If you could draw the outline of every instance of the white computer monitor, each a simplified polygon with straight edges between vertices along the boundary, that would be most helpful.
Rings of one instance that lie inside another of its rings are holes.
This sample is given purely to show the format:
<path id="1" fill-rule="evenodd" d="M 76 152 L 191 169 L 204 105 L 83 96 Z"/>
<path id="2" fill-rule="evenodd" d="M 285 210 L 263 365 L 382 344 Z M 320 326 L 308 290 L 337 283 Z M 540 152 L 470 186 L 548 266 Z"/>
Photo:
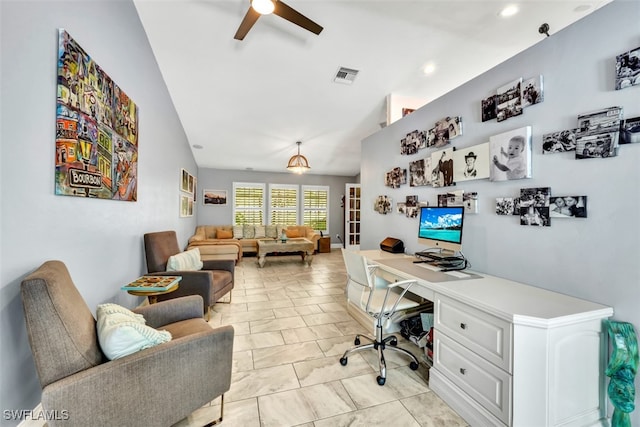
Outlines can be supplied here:
<path id="1" fill-rule="evenodd" d="M 420 208 L 420 218 L 418 232 L 418 242 L 430 248 L 440 248 L 442 252 L 454 254 L 461 251 L 462 243 L 462 235 L 464 215 L 464 207 L 426 207 L 424 206 Z"/>

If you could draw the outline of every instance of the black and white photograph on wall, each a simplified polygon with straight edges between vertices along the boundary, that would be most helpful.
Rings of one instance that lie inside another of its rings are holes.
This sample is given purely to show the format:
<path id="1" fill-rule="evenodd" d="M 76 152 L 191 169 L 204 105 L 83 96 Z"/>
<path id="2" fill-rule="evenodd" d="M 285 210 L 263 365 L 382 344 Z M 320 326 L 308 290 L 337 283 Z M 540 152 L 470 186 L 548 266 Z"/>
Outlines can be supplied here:
<path id="1" fill-rule="evenodd" d="M 447 207 L 448 198 L 447 194 L 438 194 L 437 197 L 437 206 L 440 207 Z"/>
<path id="2" fill-rule="evenodd" d="M 486 98 L 481 101 L 481 111 L 482 123 L 493 119 L 496 119 L 497 115 L 496 108 L 496 103 L 497 95 L 494 94 Z"/>
<path id="3" fill-rule="evenodd" d="M 463 204 L 466 214 L 478 214 L 478 192 L 463 192 Z"/>
<path id="4" fill-rule="evenodd" d="M 550 195 L 551 191 L 550 187 L 537 187 L 533 188 L 522 188 L 519 201 L 520 225 L 541 226 L 550 226 Z M 515 202 L 514 209 L 515 211 Z"/>
<path id="5" fill-rule="evenodd" d="M 622 107 L 614 106 L 578 115 L 578 131 L 576 137 L 576 159 L 613 157 L 617 155 L 617 150 L 619 142 L 620 128 L 623 118 L 623 111 Z"/>
<path id="6" fill-rule="evenodd" d="M 531 178 L 531 146 L 532 130 L 531 126 L 527 126 L 496 135 L 490 137 L 489 155 L 491 164 L 490 169 L 490 181 L 501 181 Z"/>
<path id="7" fill-rule="evenodd" d="M 419 131 L 417 135 L 417 147 L 419 150 L 423 149 L 427 147 L 427 131 Z"/>
<path id="8" fill-rule="evenodd" d="M 550 217 L 555 218 L 587 218 L 587 196 L 558 196 L 556 197 L 551 197 L 550 202 Z"/>
<path id="9" fill-rule="evenodd" d="M 407 180 L 407 170 L 396 167 L 390 171 L 385 174 L 385 186 L 393 188 L 399 188 L 402 184 L 406 184 Z"/>
<path id="10" fill-rule="evenodd" d="M 520 191 L 519 206 L 522 210 L 522 208 L 527 208 L 531 206 L 538 207 L 549 207 L 550 203 L 551 187 L 534 187 L 532 188 L 522 188 Z"/>
<path id="11" fill-rule="evenodd" d="M 448 118 L 444 118 L 439 120 L 435 123 L 434 131 L 435 135 L 434 147 L 439 148 L 443 147 L 450 144 L 449 131 L 449 125 Z"/>
<path id="12" fill-rule="evenodd" d="M 621 131 L 619 143 L 622 144 L 636 143 L 640 142 L 640 115 L 639 117 L 629 118 L 624 120 L 621 126 Z"/>
<path id="13" fill-rule="evenodd" d="M 453 175 L 454 167 L 454 162 L 452 156 L 453 152 L 453 148 L 446 149 L 434 152 L 431 157 L 431 163 L 432 167 L 431 176 L 432 186 L 437 188 L 440 187 L 445 187 L 454 185 Z"/>
<path id="14" fill-rule="evenodd" d="M 379 195 L 381 196 L 377 196 L 374 206 L 374 210 L 380 214 L 387 214 L 391 212 L 392 206 L 392 199 L 386 195 Z"/>
<path id="15" fill-rule="evenodd" d="M 396 205 L 396 212 L 403 215 L 406 215 L 406 203 L 402 202 L 397 202 Z"/>
<path id="16" fill-rule="evenodd" d="M 456 116 L 454 117 L 448 117 L 445 119 L 445 124 L 447 128 L 448 139 L 451 140 L 462 135 L 463 131 L 462 116 Z"/>
<path id="17" fill-rule="evenodd" d="M 409 195 L 411 196 L 406 196 L 406 216 L 409 218 L 416 218 L 418 215 L 418 196 L 416 195 Z"/>
<path id="18" fill-rule="evenodd" d="M 456 191 L 451 191 L 447 193 L 446 192 L 447 200 L 447 205 L 448 207 L 459 206 L 463 206 L 463 199 L 464 191 L 462 190 L 454 190 Z"/>
<path id="19" fill-rule="evenodd" d="M 544 98 L 543 85 L 543 75 L 538 76 L 529 78 L 523 81 L 521 86 L 522 88 L 522 107 L 525 108 L 535 104 L 543 102 Z"/>
<path id="20" fill-rule="evenodd" d="M 513 210 L 512 214 L 516 216 L 520 216 L 520 208 L 521 206 L 520 201 L 520 197 L 517 197 L 513 198 Z"/>
<path id="21" fill-rule="evenodd" d="M 484 143 L 461 149 L 457 149 L 453 152 L 454 170 L 454 181 L 457 182 L 489 178 L 490 174 L 489 142 Z"/>
<path id="22" fill-rule="evenodd" d="M 616 56 L 616 82 L 615 87 L 617 91 L 623 89 L 640 84 L 640 47 L 637 48 Z"/>
<path id="23" fill-rule="evenodd" d="M 495 211 L 497 215 L 514 215 L 514 199 L 507 197 L 502 197 L 500 198 L 496 198 L 496 207 Z"/>
<path id="24" fill-rule="evenodd" d="M 410 135 L 412 134 L 408 134 L 406 137 L 401 139 L 401 152 L 400 150 L 401 155 L 411 155 L 417 153 L 418 149 L 416 142 L 417 142 L 417 139 L 415 139 Z"/>
<path id="25" fill-rule="evenodd" d="M 549 214 L 549 207 L 540 207 L 531 206 L 527 207 L 520 207 L 520 225 L 531 226 L 550 226 L 551 224 Z"/>
<path id="26" fill-rule="evenodd" d="M 430 129 L 426 132 L 426 148 L 435 146 L 436 140 L 436 131 L 435 127 Z"/>
<path id="27" fill-rule="evenodd" d="M 571 151 L 575 151 L 576 147 L 576 137 L 577 129 L 570 129 L 552 133 L 544 134 L 542 138 L 542 154 L 548 154 Z"/>
<path id="28" fill-rule="evenodd" d="M 425 186 L 429 184 L 428 175 L 426 167 L 426 159 L 422 159 L 409 163 L 409 185 L 412 187 L 421 186 Z"/>
<path id="29" fill-rule="evenodd" d="M 521 92 L 522 78 L 519 78 L 497 89 L 496 110 L 496 117 L 498 122 L 506 120 L 511 117 L 514 117 L 522 114 L 522 107 Z"/>

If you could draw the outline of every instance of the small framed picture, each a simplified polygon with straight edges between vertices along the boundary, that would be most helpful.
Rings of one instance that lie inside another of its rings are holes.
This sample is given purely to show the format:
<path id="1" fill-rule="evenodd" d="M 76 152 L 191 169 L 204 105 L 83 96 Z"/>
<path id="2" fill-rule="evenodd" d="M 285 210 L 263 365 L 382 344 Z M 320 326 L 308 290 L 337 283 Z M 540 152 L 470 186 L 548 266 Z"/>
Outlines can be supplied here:
<path id="1" fill-rule="evenodd" d="M 227 205 L 227 190 L 212 190 L 204 189 L 203 192 L 203 204 L 205 205 L 222 206 Z"/>
<path id="2" fill-rule="evenodd" d="M 180 195 L 180 217 L 189 217 L 193 216 L 193 198 L 189 196 L 185 195 Z"/>
<path id="3" fill-rule="evenodd" d="M 180 190 L 184 192 L 189 192 L 190 186 L 190 177 L 191 175 L 185 169 L 181 169 L 181 173 Z"/>

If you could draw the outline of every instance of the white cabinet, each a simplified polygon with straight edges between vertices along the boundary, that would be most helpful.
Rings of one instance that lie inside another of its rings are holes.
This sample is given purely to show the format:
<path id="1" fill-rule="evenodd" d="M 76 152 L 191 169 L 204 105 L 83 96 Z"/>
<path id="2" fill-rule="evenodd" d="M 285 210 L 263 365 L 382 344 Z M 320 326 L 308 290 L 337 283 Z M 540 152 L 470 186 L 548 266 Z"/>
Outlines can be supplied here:
<path id="1" fill-rule="evenodd" d="M 565 427 L 607 425 L 605 379 L 607 336 L 603 321 L 614 314 L 611 307 L 485 274 L 468 272 L 467 277 L 456 278 L 444 273 L 416 267 L 410 258 L 373 250 L 361 252 L 379 266 L 379 273 L 388 281 L 414 279 L 418 282 L 409 291 L 434 301 L 434 363 L 430 371 L 429 387 L 472 426 L 505 426 L 528 427 L 559 426 Z"/>
<path id="2" fill-rule="evenodd" d="M 360 224 L 361 194 L 361 188 L 360 184 L 346 184 L 345 213 L 345 248 L 351 250 L 359 250 L 360 246 Z"/>

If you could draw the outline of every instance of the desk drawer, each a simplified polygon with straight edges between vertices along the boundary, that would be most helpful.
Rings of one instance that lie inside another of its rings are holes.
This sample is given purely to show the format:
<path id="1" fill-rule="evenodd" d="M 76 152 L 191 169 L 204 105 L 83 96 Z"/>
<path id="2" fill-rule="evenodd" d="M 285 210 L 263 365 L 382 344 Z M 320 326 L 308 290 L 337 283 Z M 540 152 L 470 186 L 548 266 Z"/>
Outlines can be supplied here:
<path id="1" fill-rule="evenodd" d="M 453 339 L 487 360 L 508 372 L 512 373 L 511 349 L 512 345 L 512 325 L 508 322 L 453 299 L 437 294 L 434 302 L 435 306 L 435 329 L 445 333 Z"/>
<path id="2" fill-rule="evenodd" d="M 509 426 L 511 422 L 512 376 L 483 359 L 459 344 L 445 334 L 436 330 L 434 334 L 434 368 L 447 377 L 478 403 Z"/>

